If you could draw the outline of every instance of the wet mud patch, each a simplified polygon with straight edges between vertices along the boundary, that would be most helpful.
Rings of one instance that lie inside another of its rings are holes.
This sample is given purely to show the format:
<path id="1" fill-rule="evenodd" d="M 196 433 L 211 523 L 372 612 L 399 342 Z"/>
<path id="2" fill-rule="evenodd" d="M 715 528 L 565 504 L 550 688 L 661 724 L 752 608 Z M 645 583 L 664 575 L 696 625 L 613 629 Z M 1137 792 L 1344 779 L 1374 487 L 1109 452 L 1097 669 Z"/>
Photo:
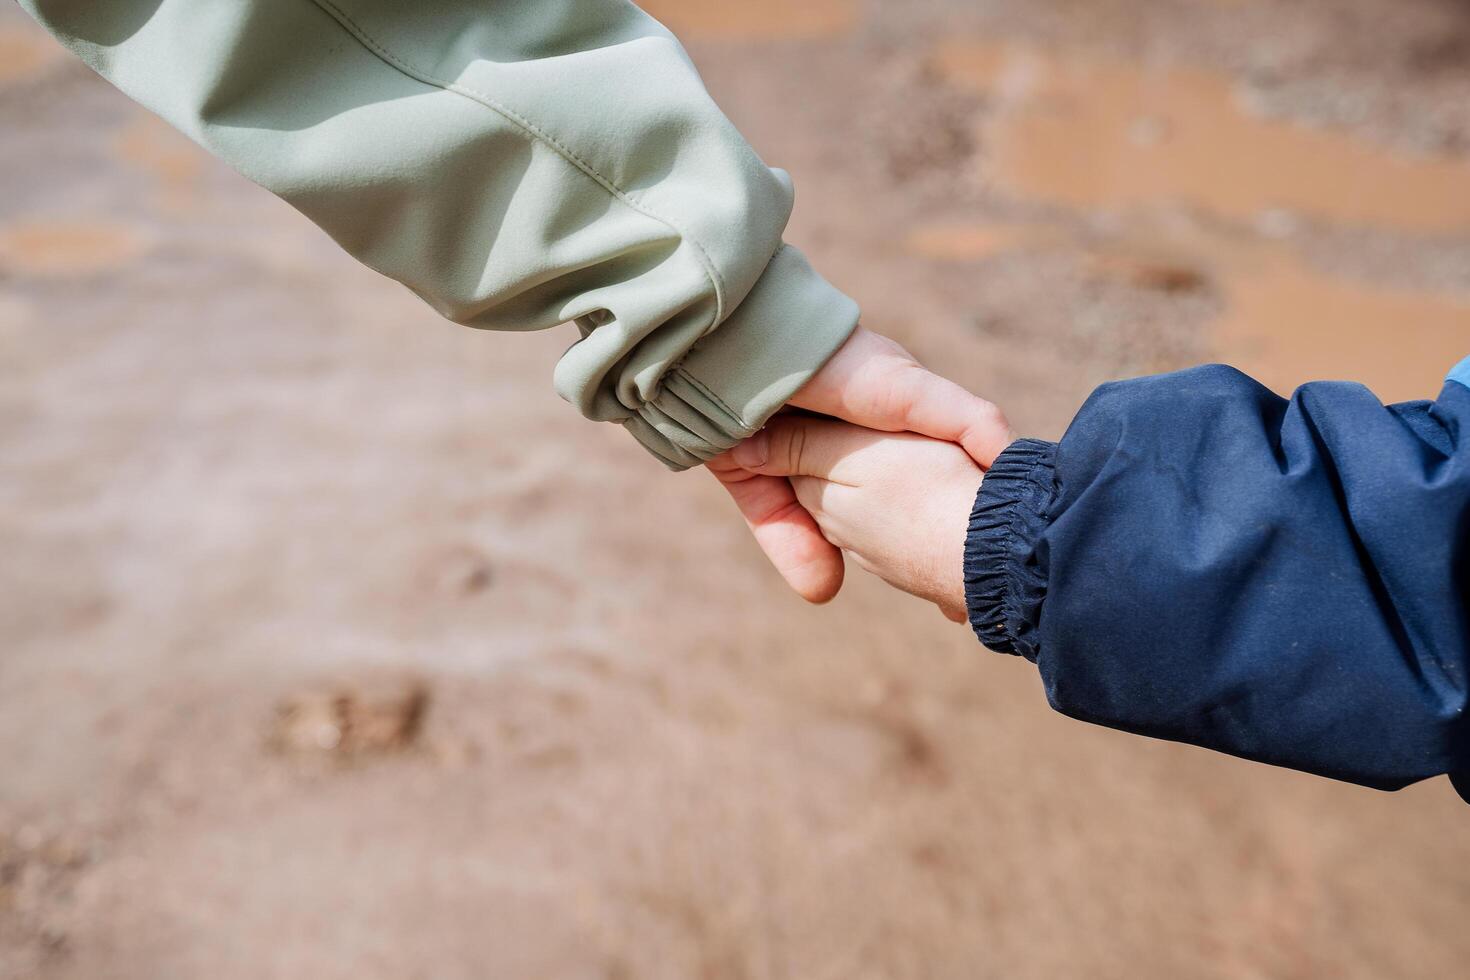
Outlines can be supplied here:
<path id="1" fill-rule="evenodd" d="M 429 686 L 416 677 L 372 677 L 323 683 L 289 696 L 278 705 L 267 743 L 275 751 L 300 757 L 328 758 L 341 762 L 359 762 L 374 756 L 404 752 L 416 746 L 430 703 Z"/>
<path id="2" fill-rule="evenodd" d="M 38 976 L 65 963 L 72 949 L 66 916 L 75 903 L 78 882 L 102 851 L 97 838 L 74 831 L 49 829 L 35 823 L 0 821 L 0 976 Z"/>
<path id="3" fill-rule="evenodd" d="M 980 146 L 975 126 L 983 101 L 973 92 L 951 84 L 929 59 L 920 59 L 904 54 L 878 61 L 874 95 L 865 96 L 859 109 L 865 133 L 874 135 L 857 153 L 878 155 L 883 176 L 900 185 L 911 185 L 919 181 L 942 182 L 949 196 L 973 183 L 972 165 Z"/>

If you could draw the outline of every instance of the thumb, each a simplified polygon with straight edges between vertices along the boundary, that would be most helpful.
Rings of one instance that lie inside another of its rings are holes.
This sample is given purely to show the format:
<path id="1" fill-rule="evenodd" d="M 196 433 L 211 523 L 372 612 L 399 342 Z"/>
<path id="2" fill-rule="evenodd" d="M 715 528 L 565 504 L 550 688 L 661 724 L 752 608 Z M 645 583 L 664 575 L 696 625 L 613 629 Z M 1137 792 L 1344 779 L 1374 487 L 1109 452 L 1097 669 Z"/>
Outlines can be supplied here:
<path id="1" fill-rule="evenodd" d="M 761 432 L 739 444 L 727 454 L 731 461 L 748 472 L 780 477 L 811 477 L 842 482 L 860 483 L 871 476 L 872 464 L 868 452 L 895 438 L 833 419 L 783 415 L 770 422 Z"/>

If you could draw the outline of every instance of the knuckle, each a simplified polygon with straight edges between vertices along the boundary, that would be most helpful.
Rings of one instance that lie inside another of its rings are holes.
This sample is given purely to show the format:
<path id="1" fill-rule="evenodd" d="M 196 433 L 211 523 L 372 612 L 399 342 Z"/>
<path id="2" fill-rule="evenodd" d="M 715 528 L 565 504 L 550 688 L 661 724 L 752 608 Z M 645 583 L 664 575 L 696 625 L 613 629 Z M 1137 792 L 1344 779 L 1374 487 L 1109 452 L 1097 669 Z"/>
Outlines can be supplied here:
<path id="1" fill-rule="evenodd" d="M 806 456 L 808 436 L 805 426 L 798 424 L 792 424 L 787 430 L 784 459 L 787 465 L 788 472 L 795 474 L 802 474 Z"/>
<path id="2" fill-rule="evenodd" d="M 1008 418 L 1002 409 L 994 403 L 980 398 L 977 407 L 977 413 L 980 423 L 999 430 L 1009 431 L 1010 425 Z"/>
<path id="3" fill-rule="evenodd" d="M 885 335 L 878 335 L 882 348 L 887 355 L 917 364 L 916 360 L 908 350 L 898 342 Z"/>
<path id="4" fill-rule="evenodd" d="M 910 360 L 892 362 L 888 367 L 882 391 L 880 414 L 905 423 L 918 404 L 933 376 L 917 362 Z"/>

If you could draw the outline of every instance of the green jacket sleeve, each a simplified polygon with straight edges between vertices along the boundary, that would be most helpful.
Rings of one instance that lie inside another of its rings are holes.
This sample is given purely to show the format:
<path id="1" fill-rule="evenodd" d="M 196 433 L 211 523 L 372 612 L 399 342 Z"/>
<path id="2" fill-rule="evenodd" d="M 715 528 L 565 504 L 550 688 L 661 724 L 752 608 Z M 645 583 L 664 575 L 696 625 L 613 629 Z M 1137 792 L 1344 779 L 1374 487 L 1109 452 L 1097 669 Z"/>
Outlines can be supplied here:
<path id="1" fill-rule="evenodd" d="M 557 390 L 590 418 L 618 422 L 674 469 L 694 465 L 753 433 L 840 345 L 856 323 L 857 308 L 780 240 L 793 202 L 787 175 L 764 165 L 711 101 L 680 45 L 662 26 L 623 0 L 20 0 L 23 7 L 103 76 L 246 176 L 294 205 L 363 263 L 405 284 L 445 316 L 472 327 L 527 331 L 575 321 L 581 334 L 554 371 Z"/>

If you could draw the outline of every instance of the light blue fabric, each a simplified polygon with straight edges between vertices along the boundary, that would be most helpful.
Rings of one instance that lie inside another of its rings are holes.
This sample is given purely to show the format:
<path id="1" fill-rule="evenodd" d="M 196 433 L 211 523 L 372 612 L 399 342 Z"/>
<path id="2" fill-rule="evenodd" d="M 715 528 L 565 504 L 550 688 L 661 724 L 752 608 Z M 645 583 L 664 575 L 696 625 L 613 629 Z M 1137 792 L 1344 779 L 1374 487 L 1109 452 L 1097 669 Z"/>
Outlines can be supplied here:
<path id="1" fill-rule="evenodd" d="M 1470 387 L 1470 357 L 1467 357 L 1454 367 L 1447 376 L 1447 381 L 1452 381 L 1457 383 L 1466 387 Z"/>

